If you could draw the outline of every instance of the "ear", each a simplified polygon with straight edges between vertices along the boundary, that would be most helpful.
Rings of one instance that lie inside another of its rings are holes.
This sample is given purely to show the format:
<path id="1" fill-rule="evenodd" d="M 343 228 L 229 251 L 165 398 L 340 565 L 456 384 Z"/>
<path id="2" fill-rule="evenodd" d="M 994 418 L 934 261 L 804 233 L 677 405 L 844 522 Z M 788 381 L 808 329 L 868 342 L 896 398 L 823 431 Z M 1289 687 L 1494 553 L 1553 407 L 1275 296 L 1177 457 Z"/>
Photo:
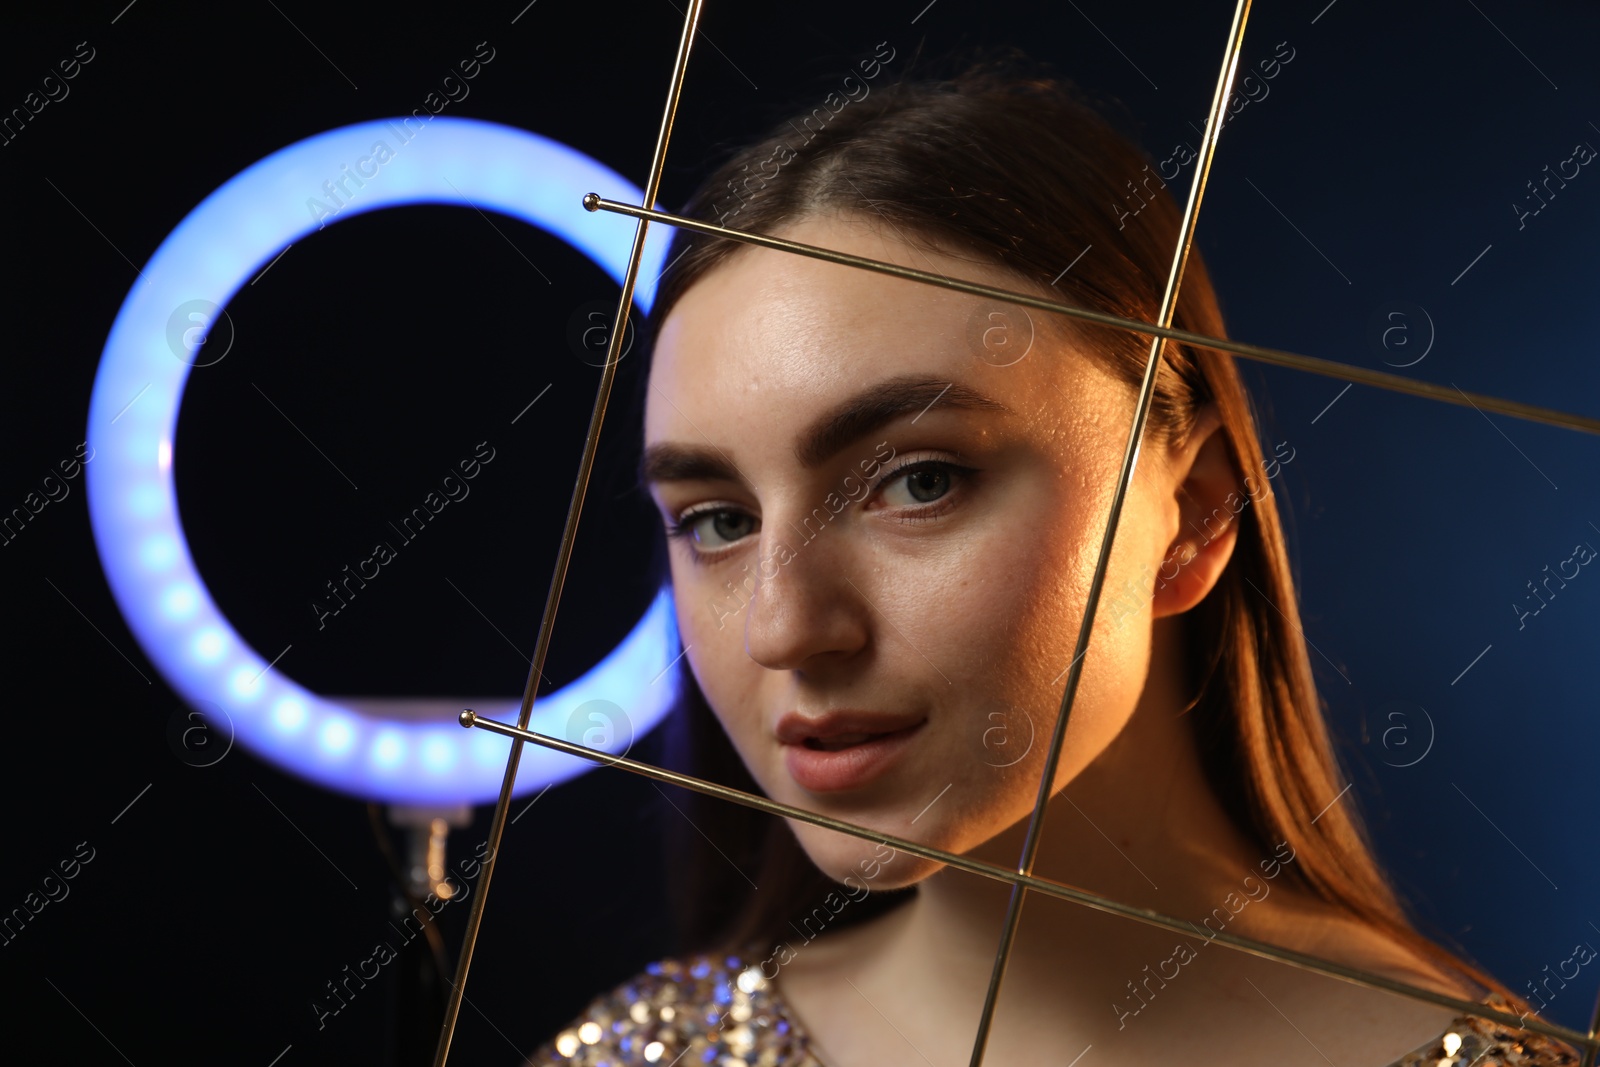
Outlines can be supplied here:
<path id="1" fill-rule="evenodd" d="M 1169 458 L 1177 516 L 1176 526 L 1157 574 L 1151 614 L 1155 619 L 1188 611 L 1204 599 L 1218 581 L 1233 552 L 1237 537 L 1239 515 L 1252 499 L 1243 491 L 1219 413 L 1214 406 L 1208 406 L 1186 443 Z"/>

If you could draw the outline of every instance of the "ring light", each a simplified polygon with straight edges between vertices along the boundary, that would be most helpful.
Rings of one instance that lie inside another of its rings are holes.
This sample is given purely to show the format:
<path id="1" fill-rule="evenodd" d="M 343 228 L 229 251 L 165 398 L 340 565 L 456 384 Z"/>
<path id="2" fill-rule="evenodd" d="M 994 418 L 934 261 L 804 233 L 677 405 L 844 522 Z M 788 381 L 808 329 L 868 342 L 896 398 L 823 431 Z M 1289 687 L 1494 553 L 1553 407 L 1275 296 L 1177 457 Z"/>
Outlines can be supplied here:
<path id="1" fill-rule="evenodd" d="M 289 245 L 335 221 L 373 210 L 422 203 L 469 206 L 517 217 L 562 238 L 620 282 L 631 250 L 634 226 L 585 212 L 581 199 L 590 190 L 639 203 L 643 193 L 616 173 L 566 145 L 525 130 L 476 120 L 434 117 L 419 129 L 402 129 L 401 120 L 367 122 L 328 131 L 281 149 L 234 176 L 190 212 L 160 245 L 127 296 L 112 326 L 96 376 L 89 411 L 87 488 L 92 529 L 113 596 L 145 653 L 173 688 L 193 705 L 214 704 L 224 709 L 240 744 L 265 760 L 328 788 L 374 800 L 420 804 L 490 803 L 505 775 L 506 744 L 486 731 L 462 731 L 456 721 L 466 699 L 392 701 L 346 701 L 310 693 L 248 645 L 223 616 L 197 571 L 179 519 L 172 466 L 174 437 L 183 390 L 204 336 L 178 329 L 184 348 L 173 346 L 170 325 L 184 308 L 218 308 Z M 603 732 L 617 753 L 660 720 L 676 695 L 674 678 L 662 677 L 679 650 L 670 594 L 664 590 L 618 647 L 577 681 L 535 702 L 530 729 L 562 737 L 577 709 L 614 703 L 628 727 Z M 520 794 L 577 776 L 595 764 L 533 745 L 523 753 L 515 791 Z M 668 237 L 659 226 L 648 234 L 634 299 L 648 311 Z M 520 698 L 472 703 L 484 715 L 516 720 Z"/>

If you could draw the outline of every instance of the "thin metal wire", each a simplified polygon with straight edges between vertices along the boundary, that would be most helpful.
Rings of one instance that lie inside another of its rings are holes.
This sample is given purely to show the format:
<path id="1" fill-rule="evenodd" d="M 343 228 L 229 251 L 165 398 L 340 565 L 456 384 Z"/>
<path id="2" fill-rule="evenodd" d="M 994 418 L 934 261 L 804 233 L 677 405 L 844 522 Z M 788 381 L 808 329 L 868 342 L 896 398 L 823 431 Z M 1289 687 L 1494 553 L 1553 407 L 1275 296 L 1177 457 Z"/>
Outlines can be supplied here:
<path id="1" fill-rule="evenodd" d="M 1596 1067 L 1597 1056 L 1600 1056 L 1600 993 L 1597 993 L 1596 1004 L 1591 1017 L 1591 1022 L 1588 1033 L 1588 1044 L 1584 1051 L 1581 1067 Z"/>
<path id="2" fill-rule="evenodd" d="M 605 362 L 591 418 L 520 709 L 518 724 L 524 728 L 529 723 L 572 553 L 605 413 L 617 370 L 649 222 L 641 219 L 638 223 L 619 297 Z M 434 1067 L 445 1067 L 464 995 L 471 960 L 481 928 L 483 914 L 506 823 L 521 756 L 522 740 L 515 740 L 511 746 L 488 837 L 489 849 L 469 916 L 460 957 L 434 1059 Z M 703 0 L 689 0 L 643 200 L 646 205 L 656 204 L 668 145 Z"/>
<path id="3" fill-rule="evenodd" d="M 1062 748 L 1083 671 L 1092 630 L 1125 500 L 1134 474 L 1153 397 L 1165 339 L 1157 335 L 1150 342 L 1146 368 L 1090 586 L 1065 687 L 1043 767 L 1018 866 L 1019 875 L 1033 873 Z M 1171 326 L 1226 103 L 1237 67 L 1251 0 L 1237 1 L 1204 133 L 1202 155 L 1190 188 L 1158 314 L 1157 326 Z M 1020 883 L 1013 885 L 970 1059 L 970 1067 L 981 1067 L 1000 992 L 1026 899 L 1027 889 Z"/>
<path id="4" fill-rule="evenodd" d="M 1045 311 L 1142 335 L 1157 337 L 1324 376 L 1462 406 L 1471 406 L 1533 422 L 1600 435 L 1600 419 L 1481 394 L 1302 354 L 1182 330 L 1072 305 L 1027 293 L 966 281 L 764 234 L 728 228 L 687 217 L 616 202 L 590 192 L 582 201 L 590 211 L 603 210 L 688 230 L 892 276 Z"/>
<path id="5" fill-rule="evenodd" d="M 583 758 L 601 766 L 613 767 L 772 815 L 803 821 L 1012 885 L 1021 885 L 1034 892 L 1189 936 L 1369 988 L 1400 995 L 1567 1041 L 1577 1047 L 1593 1047 L 1600 1039 L 1571 1028 L 1494 1009 L 1483 1002 L 1454 997 L 1271 944 L 1220 931 L 1203 930 L 1188 921 L 1107 898 L 1091 892 L 884 833 L 689 775 L 482 717 L 468 709 L 458 716 L 461 724 Z"/>

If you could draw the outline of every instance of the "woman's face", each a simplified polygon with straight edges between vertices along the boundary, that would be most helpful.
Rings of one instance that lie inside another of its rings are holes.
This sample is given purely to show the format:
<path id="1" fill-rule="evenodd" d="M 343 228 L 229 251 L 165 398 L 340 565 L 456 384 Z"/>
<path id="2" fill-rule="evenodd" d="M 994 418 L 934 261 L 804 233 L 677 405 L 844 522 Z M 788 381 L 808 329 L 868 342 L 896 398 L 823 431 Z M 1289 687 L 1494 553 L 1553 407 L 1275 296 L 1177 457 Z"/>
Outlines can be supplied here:
<path id="1" fill-rule="evenodd" d="M 1028 815 L 1033 806 L 1137 398 L 1045 314 L 786 253 L 746 247 L 695 283 L 666 318 L 655 350 L 645 419 L 646 479 L 669 530 L 678 624 L 694 676 L 749 771 L 770 798 L 959 853 L 975 848 Z M 1124 511 L 1056 778 L 1058 789 L 1084 769 L 1124 727 L 1146 683 L 1153 617 L 1183 609 L 1152 588 L 1164 562 L 1172 575 L 1184 543 L 1178 498 L 1185 457 L 1146 440 Z M 913 247 L 860 215 L 807 219 L 782 232 L 791 239 L 1010 289 L 1026 284 L 998 268 Z M 811 859 L 838 881 L 863 872 L 880 850 L 869 842 L 804 823 L 790 822 Z M 937 866 L 902 855 L 872 888 L 908 885 Z"/>

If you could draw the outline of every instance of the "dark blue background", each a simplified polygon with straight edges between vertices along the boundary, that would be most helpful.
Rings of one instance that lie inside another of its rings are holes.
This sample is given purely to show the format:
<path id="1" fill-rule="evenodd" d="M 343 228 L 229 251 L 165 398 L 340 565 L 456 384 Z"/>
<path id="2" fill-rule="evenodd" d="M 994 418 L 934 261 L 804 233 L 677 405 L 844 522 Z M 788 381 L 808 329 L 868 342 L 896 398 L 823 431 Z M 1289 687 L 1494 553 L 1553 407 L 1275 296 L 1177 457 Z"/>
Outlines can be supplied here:
<path id="1" fill-rule="evenodd" d="M 580 256 L 543 234 L 440 207 L 359 216 L 298 245 L 229 308 L 239 335 L 229 359 L 192 377 L 179 430 L 176 473 L 193 552 L 224 609 L 258 649 L 295 642 L 292 676 L 324 693 L 520 692 L 597 378 L 565 342 L 573 311 L 615 288 Z M 1511 604 L 1582 540 L 1600 546 L 1599 441 L 1573 432 L 1247 363 L 1268 439 L 1296 449 L 1279 480 L 1319 679 L 1359 805 L 1427 928 L 1465 947 L 1516 989 L 1600 935 L 1594 676 L 1600 582 L 1586 570 L 1520 631 Z M 1380 370 L 1428 354 L 1399 374 L 1596 416 L 1600 174 L 1589 166 L 1519 231 L 1512 203 L 1582 140 L 1600 146 L 1596 9 L 1584 3 L 1293 1 L 1253 12 L 1242 65 L 1253 69 L 1283 41 L 1295 55 L 1224 131 L 1198 231 L 1235 337 Z M 14 725 L 4 794 L 16 826 L 0 885 L 10 909 L 84 839 L 97 858 L 3 953 L 14 1030 L 74 1061 L 105 1057 L 108 1040 L 136 1063 L 229 1055 L 240 1063 L 380 1061 L 391 1022 L 378 989 L 318 1030 L 306 1003 L 383 933 L 387 881 L 359 801 L 311 789 L 238 752 L 214 768 L 185 767 L 168 749 L 165 726 L 178 707 L 122 625 L 95 558 L 81 493 L 48 508 L 0 556 L 0 592 L 13 624 L 3 652 Z M 8 15 L 0 43 L 0 108 L 9 110 L 82 39 L 97 56 L 0 156 L 6 348 L 0 397 L 0 498 L 9 509 L 82 439 L 90 383 L 110 323 L 140 265 L 196 202 L 242 168 L 283 145 L 337 125 L 410 111 L 482 39 L 497 53 L 452 113 L 521 125 L 574 145 L 643 184 L 681 18 L 672 2 L 611 5 L 555 0 L 397 14 L 291 3 L 220 8 L 111 0 L 45 19 Z M 856 3 L 710 6 L 692 63 L 661 199 L 676 207 L 722 151 L 799 105 L 819 100 L 883 40 L 898 51 L 891 73 L 960 45 L 1020 44 L 1119 109 L 1155 160 L 1202 127 L 1231 10 L 1223 4 Z M 463 1063 L 529 1052 L 603 988 L 670 946 L 661 905 L 656 792 L 628 775 L 597 773 L 553 791 L 511 832 L 457 1044 Z M 649 515 L 628 485 L 620 406 L 585 520 L 548 673 L 570 680 L 622 635 L 650 594 L 639 567 Z M 371 524 L 410 505 L 442 468 L 488 437 L 500 452 L 452 521 L 320 634 L 305 604 L 368 541 Z M 1600 972 L 1590 967 L 1550 1005 L 1549 1018 L 1586 1026 Z M 353 490 L 256 396 L 255 382 L 363 487 Z M 1408 349 L 1377 344 L 1386 312 L 1404 305 Z M 465 856 L 488 825 L 483 808 L 453 844 Z M 508 420 L 548 383 L 534 417 Z M 441 918 L 455 938 L 465 907 Z"/>

